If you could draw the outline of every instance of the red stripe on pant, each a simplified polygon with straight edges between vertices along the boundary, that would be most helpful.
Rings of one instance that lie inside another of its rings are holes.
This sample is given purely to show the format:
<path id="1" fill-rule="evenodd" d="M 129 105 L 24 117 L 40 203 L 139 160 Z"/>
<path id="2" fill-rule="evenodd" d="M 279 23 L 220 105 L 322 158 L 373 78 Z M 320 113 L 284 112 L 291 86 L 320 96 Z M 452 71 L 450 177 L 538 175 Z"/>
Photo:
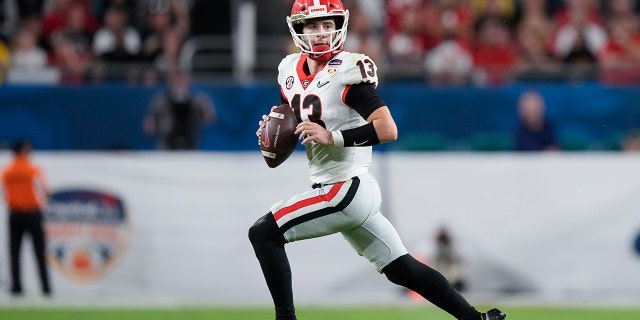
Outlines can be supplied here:
<path id="1" fill-rule="evenodd" d="M 290 213 L 305 207 L 316 204 L 323 201 L 330 201 L 336 196 L 338 192 L 341 188 L 344 182 L 341 182 L 334 184 L 328 193 L 312 197 L 307 199 L 301 200 L 291 205 L 282 208 L 274 213 L 274 217 L 276 221 L 277 221 L 284 216 Z"/>

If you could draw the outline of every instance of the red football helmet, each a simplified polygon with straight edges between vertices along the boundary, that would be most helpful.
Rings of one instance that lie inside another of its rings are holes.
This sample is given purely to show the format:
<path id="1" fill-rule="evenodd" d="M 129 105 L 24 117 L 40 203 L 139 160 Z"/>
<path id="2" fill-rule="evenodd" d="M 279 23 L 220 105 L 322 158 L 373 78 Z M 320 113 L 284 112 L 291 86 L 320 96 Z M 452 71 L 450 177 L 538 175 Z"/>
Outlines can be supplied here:
<path id="1" fill-rule="evenodd" d="M 321 60 L 327 60 L 334 54 L 342 50 L 344 42 L 346 38 L 349 13 L 340 0 L 296 0 L 293 5 L 291 14 L 286 20 L 295 45 L 304 53 L 308 54 L 312 59 Z M 336 30 L 330 32 L 331 40 L 329 46 L 323 46 L 314 48 L 311 44 L 309 34 L 304 35 L 302 29 L 306 20 L 325 17 L 336 18 Z"/>

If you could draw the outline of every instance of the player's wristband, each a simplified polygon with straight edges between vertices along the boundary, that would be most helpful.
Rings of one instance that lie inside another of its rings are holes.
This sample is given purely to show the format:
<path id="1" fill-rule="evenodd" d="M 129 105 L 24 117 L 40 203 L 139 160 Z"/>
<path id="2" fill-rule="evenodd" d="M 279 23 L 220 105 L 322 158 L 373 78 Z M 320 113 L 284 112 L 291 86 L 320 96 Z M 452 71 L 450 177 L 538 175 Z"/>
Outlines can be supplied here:
<path id="1" fill-rule="evenodd" d="M 374 127 L 373 123 L 368 123 L 362 126 L 346 130 L 331 132 L 334 139 L 334 146 L 354 147 L 365 146 L 371 146 L 379 144 L 380 142 Z"/>
<path id="2" fill-rule="evenodd" d="M 336 147 L 344 147 L 344 138 L 341 131 L 337 130 L 331 132 L 333 139 L 333 145 Z"/>

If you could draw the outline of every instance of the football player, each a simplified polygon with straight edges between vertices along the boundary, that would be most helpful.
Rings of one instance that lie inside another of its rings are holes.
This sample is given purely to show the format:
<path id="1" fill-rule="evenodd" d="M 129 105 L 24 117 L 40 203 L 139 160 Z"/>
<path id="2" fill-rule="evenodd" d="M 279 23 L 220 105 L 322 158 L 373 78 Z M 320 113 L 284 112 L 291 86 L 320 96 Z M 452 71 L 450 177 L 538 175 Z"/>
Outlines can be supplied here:
<path id="1" fill-rule="evenodd" d="M 368 171 L 372 156 L 372 146 L 397 140 L 397 128 L 389 109 L 376 90 L 378 82 L 376 65 L 367 55 L 343 51 L 349 14 L 340 0 L 295 0 L 290 16 L 286 20 L 294 42 L 301 52 L 286 56 L 277 68 L 282 102 L 291 105 L 299 123 L 296 131 L 307 151 L 312 188 L 272 205 L 269 213 L 257 220 L 249 230 L 249 237 L 261 267 L 274 303 L 277 320 L 296 319 L 292 290 L 291 270 L 284 246 L 286 243 L 323 236 L 340 232 L 359 254 L 368 259 L 376 269 L 394 283 L 415 291 L 456 318 L 468 320 L 501 320 L 506 316 L 496 308 L 482 314 L 469 304 L 440 273 L 418 261 L 409 254 L 395 229 L 380 211 L 381 194 L 377 181 Z M 256 132 L 259 137 L 269 117 L 264 114 Z"/>

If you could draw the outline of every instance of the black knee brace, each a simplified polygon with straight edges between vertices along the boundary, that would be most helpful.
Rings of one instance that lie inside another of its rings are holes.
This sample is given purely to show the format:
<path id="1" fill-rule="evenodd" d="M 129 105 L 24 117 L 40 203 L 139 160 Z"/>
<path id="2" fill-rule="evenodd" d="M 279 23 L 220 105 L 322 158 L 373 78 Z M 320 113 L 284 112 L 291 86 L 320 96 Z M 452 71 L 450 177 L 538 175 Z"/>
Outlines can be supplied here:
<path id="1" fill-rule="evenodd" d="M 257 220 L 249 229 L 248 236 L 251 242 L 254 247 L 266 243 L 271 243 L 275 244 L 279 246 L 283 246 L 286 242 L 286 241 L 277 224 L 274 218 L 272 213 L 268 213 Z"/>

